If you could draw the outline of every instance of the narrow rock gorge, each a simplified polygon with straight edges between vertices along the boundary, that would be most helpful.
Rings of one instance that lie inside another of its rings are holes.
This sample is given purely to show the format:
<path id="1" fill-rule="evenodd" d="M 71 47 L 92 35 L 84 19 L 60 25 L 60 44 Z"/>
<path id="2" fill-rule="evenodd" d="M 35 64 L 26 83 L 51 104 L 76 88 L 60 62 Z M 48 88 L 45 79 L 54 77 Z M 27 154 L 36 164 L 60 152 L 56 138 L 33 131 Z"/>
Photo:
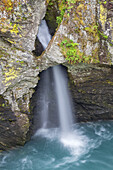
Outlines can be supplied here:
<path id="1" fill-rule="evenodd" d="M 27 140 L 29 140 L 32 134 L 33 108 L 32 102 L 34 101 L 33 96 L 39 80 L 39 73 L 40 73 L 50 67 L 61 64 L 67 68 L 69 79 L 69 87 L 70 87 L 76 112 L 77 121 L 81 122 L 101 120 L 113 120 L 113 105 L 112 107 L 113 99 L 113 79 L 112 75 L 113 69 L 112 67 L 113 63 L 113 1 L 95 0 L 77 0 L 74 3 L 68 4 L 68 9 L 65 9 L 63 17 L 60 13 L 63 7 L 62 1 L 47 0 L 26 0 L 28 1 L 21 0 L 21 7 L 15 7 L 13 16 L 8 19 L 4 12 L 0 12 L 1 18 L 7 18 L 6 28 L 0 26 L 0 150 L 6 150 L 15 146 L 24 145 Z M 38 29 L 42 19 L 45 19 L 48 25 L 52 38 L 46 50 L 44 51 L 37 37 Z M 68 44 L 66 47 L 66 43 L 74 44 L 74 48 L 76 49 L 76 54 L 79 58 L 75 62 L 66 56 L 68 51 Z M 62 22 L 57 22 L 59 17 Z M 8 26 L 7 25 L 11 21 L 12 25 Z M 65 0 L 65 4 L 69 3 Z M 19 28 L 15 28 L 17 24 Z M 1 19 L 1 23 L 4 23 Z"/>

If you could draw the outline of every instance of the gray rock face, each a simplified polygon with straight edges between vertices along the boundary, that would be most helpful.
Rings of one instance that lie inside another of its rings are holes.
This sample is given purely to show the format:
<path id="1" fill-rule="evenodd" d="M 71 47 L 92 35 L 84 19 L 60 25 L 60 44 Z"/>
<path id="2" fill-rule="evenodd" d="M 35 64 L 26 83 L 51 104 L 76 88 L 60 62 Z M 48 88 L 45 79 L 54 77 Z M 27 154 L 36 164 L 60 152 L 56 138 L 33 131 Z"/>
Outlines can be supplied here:
<path id="1" fill-rule="evenodd" d="M 14 21 L 16 25 L 18 15 L 21 15 L 22 20 L 19 23 L 19 34 L 10 33 L 6 32 L 4 33 L 0 32 L 1 37 L 0 38 L 0 150 L 5 150 L 12 147 L 19 145 L 23 145 L 30 136 L 28 134 L 31 122 L 30 122 L 32 117 L 30 114 L 29 106 L 29 102 L 33 92 L 34 92 L 33 88 L 37 85 L 38 79 L 39 69 L 37 61 L 35 57 L 33 56 L 32 51 L 36 47 L 34 46 L 39 24 L 42 18 L 44 17 L 46 10 L 45 0 L 33 1 L 29 0 L 27 4 L 22 4 L 21 9 L 15 9 L 14 17 Z"/>
<path id="2" fill-rule="evenodd" d="M 0 34 L 5 40 L 13 44 L 14 44 L 15 47 L 24 49 L 25 50 L 29 51 L 33 51 L 35 47 L 34 44 L 38 30 L 38 25 L 39 27 L 40 22 L 43 18 L 45 16 L 46 8 L 46 0 L 37 0 L 39 1 L 33 0 L 27 0 L 26 3 L 23 1 L 21 1 L 21 6 L 18 5 L 17 9 L 15 6 L 14 11 L 13 18 L 10 19 L 13 25 L 18 26 L 17 32 L 14 31 L 17 29 L 11 31 L 7 31 L 9 30 L 2 32 L 1 30 Z M 7 16 L 3 16 L 1 17 L 5 17 Z"/>
<path id="3" fill-rule="evenodd" d="M 68 66 L 68 69 L 70 81 L 70 87 L 72 94 L 74 104 L 75 108 L 76 121 L 83 122 L 91 121 L 104 120 L 112 120 L 113 118 L 113 105 L 112 107 L 113 102 L 112 98 L 113 94 L 112 92 L 113 86 L 113 79 L 112 75 L 113 71 L 110 66 L 100 65 L 85 65 L 81 64 L 76 67 L 72 66 Z"/>
<path id="4" fill-rule="evenodd" d="M 0 151 L 3 150 L 9 149 L 18 145 L 23 145 L 25 143 L 28 130 L 30 125 L 28 117 L 26 114 L 21 112 L 21 114 L 17 111 L 13 112 L 11 109 L 11 106 L 9 105 L 7 100 L 4 100 L 2 96 L 0 94 Z"/>
<path id="5" fill-rule="evenodd" d="M 98 4 L 98 11 L 97 16 L 98 22 L 100 29 L 100 49 L 99 54 L 100 58 L 104 63 L 104 60 L 103 59 L 108 57 L 109 58 L 111 59 L 111 63 L 113 64 L 113 2 L 110 1 L 112 0 L 108 0 L 108 2 L 107 0 L 105 4 L 102 0 L 99 6 Z"/>
<path id="6" fill-rule="evenodd" d="M 0 41 L 1 49 L 1 55 L 0 59 L 1 65 L 0 64 L 1 69 L 0 84 L 0 93 L 4 101 L 0 101 L 0 122 L 1 126 L 0 135 L 1 133 L 0 142 L 2 147 L 0 148 L 3 149 L 10 148 L 10 147 L 21 144 L 24 144 L 26 140 L 30 125 L 29 108 L 29 99 L 31 98 L 33 91 L 33 89 L 36 85 L 38 81 L 38 74 L 39 72 L 37 68 L 36 70 L 36 63 L 34 60 L 33 56 L 30 52 L 24 51 L 22 51 L 14 47 L 12 47 L 1 39 Z M 5 139 L 2 135 L 4 135 L 2 132 L 3 128 L 5 132 Z M 17 136 L 13 137 L 13 131 Z M 10 139 L 9 145 L 7 145 L 7 141 Z M 10 133 L 7 133 L 7 128 L 9 129 Z M 4 139 L 3 141 L 1 140 Z"/>

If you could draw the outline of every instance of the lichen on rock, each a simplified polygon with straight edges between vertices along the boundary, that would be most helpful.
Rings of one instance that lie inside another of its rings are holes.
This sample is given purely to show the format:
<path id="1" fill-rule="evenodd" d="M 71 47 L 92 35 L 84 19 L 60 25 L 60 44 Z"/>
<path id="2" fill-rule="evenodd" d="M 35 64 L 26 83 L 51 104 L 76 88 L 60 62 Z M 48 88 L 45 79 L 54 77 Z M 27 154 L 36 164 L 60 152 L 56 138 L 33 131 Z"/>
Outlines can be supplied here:
<path id="1" fill-rule="evenodd" d="M 100 48 L 99 55 L 102 61 L 103 59 L 103 58 L 107 60 L 110 59 L 112 64 L 113 64 L 113 49 L 112 51 L 113 47 L 113 2 L 111 0 L 105 1 L 106 0 L 101 0 L 100 3 L 98 10 L 98 22 L 100 29 L 101 35 L 100 44 Z"/>
<path id="2" fill-rule="evenodd" d="M 34 46 L 35 39 L 37 34 L 39 24 L 41 20 L 45 15 L 46 7 L 45 1 L 41 0 L 37 1 L 29 1 L 23 2 L 22 0 L 21 8 L 17 9 L 15 7 L 15 12 L 14 16 L 15 18 L 12 24 L 17 24 L 18 15 L 22 17 L 18 22 L 19 26 L 18 28 L 19 32 L 17 34 L 14 32 L 7 29 L 5 32 L 1 29 L 0 34 L 0 94 L 1 98 L 0 103 L 0 111 L 1 115 L 0 122 L 1 127 L 0 132 L 0 150 L 5 150 L 19 145 L 23 145 L 26 141 L 26 140 L 30 138 L 30 135 L 28 135 L 30 126 L 31 126 L 31 121 L 32 115 L 30 115 L 29 105 L 30 99 L 34 91 L 34 88 L 37 84 L 39 71 L 38 67 L 38 63 L 35 57 L 32 53 L 32 51 L 35 47 Z"/>

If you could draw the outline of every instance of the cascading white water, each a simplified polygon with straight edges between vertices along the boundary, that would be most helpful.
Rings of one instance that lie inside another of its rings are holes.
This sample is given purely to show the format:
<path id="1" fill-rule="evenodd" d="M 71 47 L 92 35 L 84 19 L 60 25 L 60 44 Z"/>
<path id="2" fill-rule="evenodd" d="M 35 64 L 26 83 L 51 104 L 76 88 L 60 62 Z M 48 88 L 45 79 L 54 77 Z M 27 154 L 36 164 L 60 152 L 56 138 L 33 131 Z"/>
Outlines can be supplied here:
<path id="1" fill-rule="evenodd" d="M 41 109 L 41 113 L 40 111 L 41 119 L 41 127 L 43 128 L 47 128 L 48 120 L 48 114 L 49 110 L 48 109 L 50 100 L 49 102 L 49 85 L 50 87 L 49 73 L 47 70 L 44 76 L 44 78 L 41 84 L 42 85 L 41 98 L 41 102 L 40 103 L 41 107 L 40 105 Z"/>
<path id="2" fill-rule="evenodd" d="M 37 36 L 42 45 L 45 51 L 46 47 L 47 49 L 48 43 L 49 43 L 51 39 L 51 35 L 50 35 L 48 27 L 45 20 L 42 20 L 40 25 L 39 28 Z"/>
<path id="3" fill-rule="evenodd" d="M 69 92 L 67 86 L 66 86 L 67 84 L 63 71 L 60 66 L 54 66 L 53 69 L 54 75 L 54 79 L 56 86 L 57 101 L 58 105 L 59 114 L 60 126 L 63 133 L 69 133 L 70 131 L 70 127 L 72 124 L 72 112 L 70 103 Z M 48 111 L 48 102 L 49 104 L 48 97 L 48 87 L 47 82 L 49 78 L 48 72 L 46 70 L 45 77 L 45 85 L 47 85 L 47 88 L 45 89 L 43 95 L 42 93 L 43 98 L 42 102 L 43 104 L 43 108 L 41 112 L 42 123 L 42 127 L 44 128 L 47 127 Z M 37 35 L 39 40 L 43 46 L 44 50 L 48 45 L 49 41 L 51 40 L 51 36 L 50 34 L 45 20 L 42 20 L 40 25 L 39 28 L 38 35 Z"/>
<path id="4" fill-rule="evenodd" d="M 65 70 L 62 66 L 58 65 L 56 66 L 55 66 L 49 70 L 44 71 L 44 76 L 42 77 L 41 92 L 41 112 L 40 110 L 41 116 L 41 121 L 42 119 L 41 128 L 36 132 L 35 136 L 40 135 L 47 137 L 51 139 L 55 139 L 57 137 L 60 142 L 66 147 L 70 150 L 70 153 L 75 155 L 76 159 L 81 155 L 87 152 L 88 141 L 89 142 L 87 137 L 83 135 L 81 131 L 77 129 L 73 130 L 72 126 L 73 124 L 72 112 L 71 105 L 71 101 L 68 87 L 68 83 L 67 76 Z M 47 21 L 42 20 L 40 27 L 39 26 L 38 38 L 42 44 L 45 50 L 51 38 L 46 22 Z M 56 115 L 58 111 L 58 118 L 60 127 L 61 128 L 56 130 L 52 128 L 51 127 L 51 123 L 55 122 L 51 118 L 54 114 L 56 119 L 58 119 Z M 50 72 L 51 74 L 53 76 L 50 76 Z M 53 85 L 53 86 L 50 85 L 54 84 Z M 47 125 L 50 124 L 50 126 Z"/>
<path id="5" fill-rule="evenodd" d="M 71 130 L 71 126 L 73 121 L 72 120 L 72 113 L 70 101 L 69 92 L 67 85 L 68 81 L 67 83 L 66 78 L 62 69 L 61 66 L 54 66 L 52 72 L 53 70 L 54 75 L 54 79 L 56 88 L 56 95 L 58 107 L 59 117 L 60 125 L 62 133 L 69 134 Z M 45 87 L 42 93 L 42 100 L 41 120 L 42 128 L 47 128 L 48 116 L 49 112 L 48 114 L 49 96 L 48 89 L 50 85 L 49 82 L 49 73 L 50 72 L 46 71 L 45 76 L 43 81 L 43 85 L 45 85 Z M 37 35 L 39 40 L 43 46 L 44 50 L 48 45 L 49 41 L 51 40 L 51 36 L 49 32 L 48 27 L 45 20 L 42 20 L 40 25 L 39 28 L 38 35 Z"/>
<path id="6" fill-rule="evenodd" d="M 72 121 L 73 123 L 72 118 L 72 112 L 70 100 L 70 96 L 69 92 L 68 87 L 66 76 L 65 76 L 61 66 L 58 65 L 53 67 L 54 77 L 56 89 L 56 93 L 58 106 L 59 114 L 60 124 L 61 130 L 63 134 L 69 134 L 71 131 Z"/>
<path id="7" fill-rule="evenodd" d="M 44 88 L 43 86 L 41 99 L 42 97 L 41 101 L 43 102 L 41 103 L 42 109 L 40 115 L 41 113 L 41 127 L 43 128 L 47 128 L 48 116 L 49 99 L 49 97 L 48 90 L 49 86 L 49 73 L 46 71 L 42 85 L 47 87 Z M 49 43 L 51 39 L 51 34 L 50 36 L 49 30 L 47 24 L 45 20 L 42 20 L 40 25 L 39 28 L 37 36 L 42 45 L 45 51 L 46 47 L 47 49 L 48 43 Z"/>

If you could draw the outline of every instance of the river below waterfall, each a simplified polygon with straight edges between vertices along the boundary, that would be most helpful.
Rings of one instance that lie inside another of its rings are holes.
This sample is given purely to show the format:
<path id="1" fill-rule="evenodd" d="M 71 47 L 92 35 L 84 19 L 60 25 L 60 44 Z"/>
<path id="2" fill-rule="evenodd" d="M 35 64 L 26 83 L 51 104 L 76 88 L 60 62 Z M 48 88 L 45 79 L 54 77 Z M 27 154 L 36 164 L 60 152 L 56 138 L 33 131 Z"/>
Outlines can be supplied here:
<path id="1" fill-rule="evenodd" d="M 17 149 L 14 149 L 8 152 L 5 152 L 1 153 L 0 158 L 0 170 L 113 170 L 113 122 L 109 121 L 103 121 L 101 122 L 89 123 L 85 123 L 77 124 L 73 126 L 73 133 L 76 137 L 75 141 L 74 141 L 70 138 L 71 139 L 62 140 L 59 135 L 60 133 L 58 128 L 44 129 L 40 129 L 30 142 L 26 143 L 24 147 L 21 147 Z M 69 140 L 69 143 L 65 142 Z"/>

